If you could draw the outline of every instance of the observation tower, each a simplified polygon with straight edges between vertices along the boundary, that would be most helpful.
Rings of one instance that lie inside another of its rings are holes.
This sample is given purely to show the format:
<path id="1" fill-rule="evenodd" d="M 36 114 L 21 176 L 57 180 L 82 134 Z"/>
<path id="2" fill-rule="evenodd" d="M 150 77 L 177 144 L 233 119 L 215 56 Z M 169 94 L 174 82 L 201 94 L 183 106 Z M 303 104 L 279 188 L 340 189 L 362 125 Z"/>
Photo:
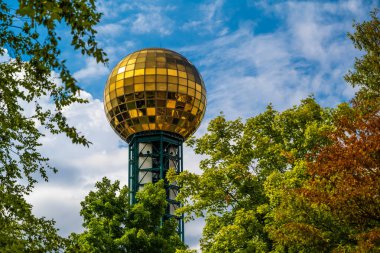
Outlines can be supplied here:
<path id="1" fill-rule="evenodd" d="M 147 183 L 154 183 L 161 179 L 165 180 L 166 197 L 168 204 L 164 219 L 174 218 L 178 220 L 178 232 L 184 242 L 184 225 L 183 216 L 176 216 L 174 211 L 182 204 L 174 200 L 180 188 L 174 184 L 170 184 L 166 179 L 166 174 L 169 168 L 174 168 L 178 174 L 183 171 L 183 143 L 199 126 L 206 110 L 206 89 L 201 76 L 194 65 L 183 56 L 171 50 L 160 48 L 149 48 L 134 52 L 120 61 L 112 71 L 108 78 L 104 93 L 104 106 L 106 114 L 111 126 L 120 137 L 129 144 L 129 184 L 131 205 L 136 202 L 136 194 Z"/>

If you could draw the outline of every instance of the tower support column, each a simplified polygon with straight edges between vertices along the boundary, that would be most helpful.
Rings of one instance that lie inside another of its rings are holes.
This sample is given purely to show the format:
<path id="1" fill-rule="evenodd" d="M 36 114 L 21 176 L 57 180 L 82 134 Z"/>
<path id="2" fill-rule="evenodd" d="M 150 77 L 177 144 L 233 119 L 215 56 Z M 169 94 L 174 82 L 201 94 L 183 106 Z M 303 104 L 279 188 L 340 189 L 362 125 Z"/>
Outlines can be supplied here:
<path id="1" fill-rule="evenodd" d="M 183 137 L 174 133 L 162 131 L 150 131 L 148 132 L 140 132 L 132 135 L 128 141 L 129 143 L 129 192 L 131 204 L 136 203 L 136 195 L 139 190 L 143 188 L 146 183 L 154 183 L 162 179 L 164 180 L 165 186 L 167 205 L 165 214 L 163 220 L 171 218 L 175 218 L 178 222 L 178 233 L 182 241 L 184 241 L 184 224 L 183 215 L 179 216 L 175 215 L 175 210 L 181 206 L 181 203 L 175 200 L 176 197 L 179 191 L 179 187 L 174 183 L 170 184 L 166 178 L 166 174 L 169 168 L 174 168 L 177 174 L 183 171 Z"/>

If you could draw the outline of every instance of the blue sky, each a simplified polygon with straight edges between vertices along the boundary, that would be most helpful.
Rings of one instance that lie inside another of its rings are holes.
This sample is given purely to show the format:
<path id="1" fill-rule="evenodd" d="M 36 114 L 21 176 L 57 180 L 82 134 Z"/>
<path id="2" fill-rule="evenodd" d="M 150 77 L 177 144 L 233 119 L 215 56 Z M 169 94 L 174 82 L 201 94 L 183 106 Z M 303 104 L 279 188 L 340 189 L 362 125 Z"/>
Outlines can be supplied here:
<path id="1" fill-rule="evenodd" d="M 352 96 L 352 90 L 343 84 L 342 76 L 351 66 L 356 53 L 346 35 L 351 29 L 353 19 L 362 20 L 375 3 L 364 1 L 317 2 L 313 1 L 222 1 L 159 1 L 100 1 L 98 9 L 104 13 L 102 21 L 97 28 L 100 43 L 108 54 L 110 62 L 108 67 L 96 65 L 94 61 L 75 54 L 70 50 L 65 51 L 64 57 L 74 59 L 69 64 L 80 85 L 95 98 L 101 99 L 105 80 L 110 69 L 124 56 L 136 50 L 147 47 L 165 47 L 180 52 L 196 65 L 202 74 L 209 92 L 209 112 L 205 117 L 213 117 L 215 113 L 214 109 L 222 110 L 230 117 L 247 117 L 258 113 L 271 101 L 279 110 L 293 105 L 308 95 L 314 94 L 323 105 L 331 106 Z M 241 103 L 241 94 L 245 94 L 242 99 L 250 105 Z M 227 91 L 230 97 L 223 97 Z"/>
<path id="2" fill-rule="evenodd" d="M 255 1 L 246 0 L 188 1 L 162 1 L 158 0 L 122 1 L 98 1 L 98 8 L 104 15 L 98 27 L 98 40 L 107 53 L 110 61 L 108 66 L 96 64 L 94 60 L 86 58 L 75 52 L 66 45 L 62 44 L 63 57 L 84 91 L 83 95 L 91 101 L 85 105 L 74 105 L 65 109 L 65 114 L 71 123 L 87 136 L 94 143 L 89 149 L 72 145 L 62 136 L 47 135 L 42 139 L 43 145 L 42 152 L 51 158 L 51 163 L 59 168 L 59 174 L 51 175 L 49 183 L 40 183 L 28 198 L 33 203 L 35 214 L 55 219 L 63 235 L 81 231 L 80 202 L 89 191 L 93 189 L 95 183 L 104 176 L 127 183 L 128 153 L 126 147 L 111 129 L 104 115 L 102 104 L 103 89 L 109 72 L 123 57 L 136 50 L 148 47 L 164 47 L 177 51 L 186 57 L 198 68 L 204 79 L 208 94 L 208 106 L 204 120 L 196 135 L 205 133 L 208 122 L 222 111 L 230 119 L 251 117 L 263 111 L 268 103 L 272 103 L 276 109 L 283 110 L 299 103 L 301 99 L 313 94 L 323 106 L 334 106 L 353 97 L 355 91 L 344 82 L 343 76 L 353 65 L 354 57 L 360 55 L 346 35 L 352 28 L 353 20 L 362 21 L 368 18 L 369 10 L 378 5 L 378 1 Z M 193 248 L 198 248 L 202 225 L 202 219 L 186 225 L 186 242 Z M 184 168 L 199 173 L 197 166 L 201 157 L 195 156 L 191 150 L 185 149 Z M 63 28 L 60 32 L 65 39 L 69 32 Z"/>

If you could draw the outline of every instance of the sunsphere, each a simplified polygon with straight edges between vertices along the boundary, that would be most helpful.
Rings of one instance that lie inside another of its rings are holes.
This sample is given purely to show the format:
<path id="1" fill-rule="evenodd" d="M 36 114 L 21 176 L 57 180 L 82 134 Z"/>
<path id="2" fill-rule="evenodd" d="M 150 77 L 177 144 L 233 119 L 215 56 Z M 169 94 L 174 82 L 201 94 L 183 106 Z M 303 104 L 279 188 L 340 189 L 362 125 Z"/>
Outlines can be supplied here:
<path id="1" fill-rule="evenodd" d="M 127 56 L 118 63 L 109 76 L 107 82 L 104 93 L 104 106 L 107 117 L 112 127 L 121 138 L 128 142 L 130 137 L 136 133 L 147 131 L 164 131 L 178 134 L 185 140 L 196 131 L 204 115 L 207 101 L 205 86 L 201 76 L 193 64 L 180 54 L 170 50 L 161 48 L 150 48 L 137 51 Z"/>

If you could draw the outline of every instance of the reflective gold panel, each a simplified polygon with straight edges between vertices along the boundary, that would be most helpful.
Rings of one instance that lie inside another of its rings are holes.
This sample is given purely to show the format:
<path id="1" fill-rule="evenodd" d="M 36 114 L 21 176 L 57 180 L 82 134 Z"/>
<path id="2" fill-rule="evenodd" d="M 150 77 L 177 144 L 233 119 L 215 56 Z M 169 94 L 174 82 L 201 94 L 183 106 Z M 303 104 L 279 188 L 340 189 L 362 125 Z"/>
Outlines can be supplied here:
<path id="1" fill-rule="evenodd" d="M 201 76 L 195 67 L 183 56 L 173 51 L 160 48 L 150 48 L 137 51 L 127 56 L 118 63 L 109 76 L 104 92 L 104 108 L 108 119 L 112 127 L 121 138 L 127 141 L 129 137 L 135 133 L 145 131 L 159 130 L 172 132 L 180 135 L 185 139 L 195 132 L 199 125 L 204 115 L 206 107 L 206 91 L 204 83 Z"/>

